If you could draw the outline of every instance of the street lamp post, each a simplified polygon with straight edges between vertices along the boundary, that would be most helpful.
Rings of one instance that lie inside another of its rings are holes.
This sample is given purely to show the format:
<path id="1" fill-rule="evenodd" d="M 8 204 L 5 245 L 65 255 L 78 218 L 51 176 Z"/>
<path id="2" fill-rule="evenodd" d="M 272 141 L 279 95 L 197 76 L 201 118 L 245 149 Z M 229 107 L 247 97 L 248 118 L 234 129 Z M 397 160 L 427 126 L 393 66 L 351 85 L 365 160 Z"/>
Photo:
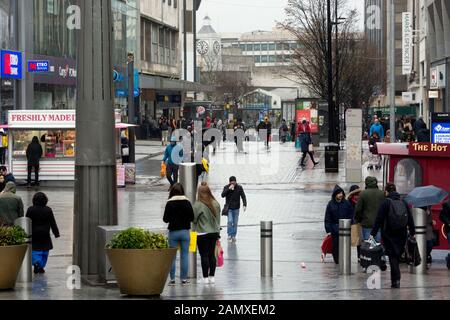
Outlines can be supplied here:
<path id="1" fill-rule="evenodd" d="M 128 116 L 130 124 L 134 125 L 136 124 L 135 117 L 134 89 L 135 86 L 134 81 L 134 54 L 130 52 L 127 57 L 128 63 L 127 61 L 128 77 Z M 129 163 L 135 163 L 135 128 L 131 126 L 128 130 L 129 134 Z"/>
<path id="2" fill-rule="evenodd" d="M 98 265 L 99 255 L 104 254 L 98 246 L 97 239 L 97 227 L 117 225 L 118 221 L 117 208 L 117 192 L 115 134 L 115 120 L 113 103 L 112 66 L 111 34 L 112 30 L 112 15 L 111 0 L 83 0 L 78 2 L 80 7 L 82 27 L 77 33 L 77 89 L 76 126 L 77 144 L 75 178 L 74 213 L 73 264 L 80 267 L 84 279 L 99 275 L 99 269 Z"/>
<path id="3" fill-rule="evenodd" d="M 335 108 L 333 98 L 334 98 L 333 91 L 333 77 L 332 54 L 332 26 L 333 24 L 331 20 L 331 0 L 327 0 L 327 18 L 328 22 L 327 29 L 328 27 L 327 36 L 328 40 L 327 55 L 327 62 L 328 66 L 327 70 L 328 76 L 328 101 L 329 123 L 329 143 L 336 143 L 336 132 L 335 127 L 336 129 L 335 120 Z"/>

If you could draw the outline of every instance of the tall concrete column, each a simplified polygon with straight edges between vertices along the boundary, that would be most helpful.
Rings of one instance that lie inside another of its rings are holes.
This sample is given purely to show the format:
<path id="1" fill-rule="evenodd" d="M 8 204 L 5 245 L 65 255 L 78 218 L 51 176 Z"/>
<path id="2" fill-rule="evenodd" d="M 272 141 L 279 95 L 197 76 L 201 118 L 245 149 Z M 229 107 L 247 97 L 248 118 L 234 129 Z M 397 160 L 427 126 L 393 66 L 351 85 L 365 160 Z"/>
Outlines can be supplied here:
<path id="1" fill-rule="evenodd" d="M 76 170 L 74 209 L 74 226 L 73 263 L 81 268 L 81 272 L 84 278 L 98 275 L 98 257 L 105 252 L 99 252 L 97 245 L 97 227 L 116 225 L 118 221 L 117 212 L 117 192 L 115 146 L 114 142 L 115 124 L 112 83 L 112 21 L 111 0 L 78 0 L 81 11 L 81 28 L 77 35 L 77 62 L 78 66 L 77 91 L 77 110 L 76 129 L 77 137 Z"/>
<path id="2" fill-rule="evenodd" d="M 18 1 L 16 9 L 17 15 L 16 29 L 14 30 L 15 40 L 15 49 L 23 53 L 23 76 L 22 80 L 15 80 L 15 109 L 22 110 L 29 109 L 33 109 L 34 99 L 34 77 L 32 73 L 26 72 L 26 61 L 32 58 L 30 56 L 34 51 L 33 41 L 34 31 L 34 1 Z"/>

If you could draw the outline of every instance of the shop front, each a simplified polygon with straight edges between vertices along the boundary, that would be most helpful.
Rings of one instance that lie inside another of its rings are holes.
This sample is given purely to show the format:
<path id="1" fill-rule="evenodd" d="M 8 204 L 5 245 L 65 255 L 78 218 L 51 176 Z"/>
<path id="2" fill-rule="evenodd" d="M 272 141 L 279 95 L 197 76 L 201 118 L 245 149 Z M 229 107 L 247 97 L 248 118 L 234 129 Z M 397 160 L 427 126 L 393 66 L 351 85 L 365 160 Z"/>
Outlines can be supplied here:
<path id="1" fill-rule="evenodd" d="M 40 164 L 40 181 L 74 181 L 75 177 L 76 131 L 75 129 L 76 121 L 76 110 L 20 110 L 8 112 L 8 125 L 1 126 L 8 131 L 9 142 L 8 153 L 8 163 L 10 170 L 18 180 L 25 180 L 27 177 L 27 166 L 26 149 L 34 137 L 38 137 L 43 150 L 43 155 Z M 120 123 L 120 113 L 116 113 L 116 133 L 115 137 L 116 151 L 116 158 L 121 159 L 120 129 L 125 129 L 130 125 Z"/>

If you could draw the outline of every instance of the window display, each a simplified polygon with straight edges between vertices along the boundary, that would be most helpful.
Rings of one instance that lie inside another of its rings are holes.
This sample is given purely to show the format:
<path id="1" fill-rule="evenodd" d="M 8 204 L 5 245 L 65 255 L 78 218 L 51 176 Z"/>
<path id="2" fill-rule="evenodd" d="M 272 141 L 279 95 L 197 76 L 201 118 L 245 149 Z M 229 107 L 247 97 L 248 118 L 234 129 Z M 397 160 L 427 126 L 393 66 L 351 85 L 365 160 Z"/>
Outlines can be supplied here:
<path id="1" fill-rule="evenodd" d="M 31 141 L 34 136 L 38 136 L 44 152 L 43 158 L 51 159 L 54 158 L 73 158 L 75 155 L 75 130 L 15 130 L 13 133 L 13 157 L 26 157 L 26 150 Z"/>

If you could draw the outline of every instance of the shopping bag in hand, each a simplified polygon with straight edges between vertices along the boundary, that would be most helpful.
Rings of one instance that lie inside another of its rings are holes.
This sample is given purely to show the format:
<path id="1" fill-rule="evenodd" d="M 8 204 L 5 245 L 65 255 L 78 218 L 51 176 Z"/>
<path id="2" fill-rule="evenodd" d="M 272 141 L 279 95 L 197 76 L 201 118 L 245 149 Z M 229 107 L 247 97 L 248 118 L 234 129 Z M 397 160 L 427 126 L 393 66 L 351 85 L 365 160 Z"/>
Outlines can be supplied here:
<path id="1" fill-rule="evenodd" d="M 162 178 L 166 176 L 166 173 L 167 167 L 165 163 L 163 163 L 162 162 L 160 175 Z"/>
<path id="2" fill-rule="evenodd" d="M 322 262 L 324 262 L 324 260 L 327 254 L 331 254 L 333 249 L 333 242 L 332 237 L 331 235 L 327 235 L 323 241 L 321 249 L 322 249 Z"/>
<path id="3" fill-rule="evenodd" d="M 215 254 L 217 263 L 217 267 L 223 267 L 224 263 L 224 252 L 222 247 L 221 244 L 220 240 L 217 240 L 215 251 Z"/>
<path id="4" fill-rule="evenodd" d="M 190 241 L 189 252 L 191 253 L 195 253 L 197 250 L 197 232 L 191 231 L 190 234 Z"/>

